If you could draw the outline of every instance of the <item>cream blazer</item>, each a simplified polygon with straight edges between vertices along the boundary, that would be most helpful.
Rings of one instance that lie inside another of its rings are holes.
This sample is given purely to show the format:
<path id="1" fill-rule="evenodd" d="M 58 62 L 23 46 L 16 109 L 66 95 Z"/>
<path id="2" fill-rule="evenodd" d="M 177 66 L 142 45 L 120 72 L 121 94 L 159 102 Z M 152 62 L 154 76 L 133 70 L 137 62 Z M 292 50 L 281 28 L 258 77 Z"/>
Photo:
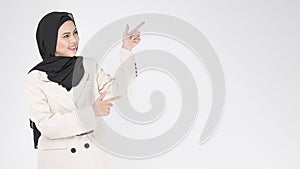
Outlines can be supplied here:
<path id="1" fill-rule="evenodd" d="M 78 136 L 81 134 L 92 130 L 96 130 L 97 126 L 96 122 L 96 118 L 90 105 L 99 97 L 101 92 L 107 91 L 107 97 L 112 97 L 112 85 L 114 82 L 114 78 L 104 72 L 94 60 L 90 58 L 83 58 L 83 64 L 85 71 L 84 75 L 80 83 L 69 91 L 56 83 L 49 80 L 46 73 L 41 71 L 35 70 L 31 71 L 27 76 L 27 89 L 26 89 L 28 113 L 30 119 L 34 122 L 41 133 L 38 144 L 38 163 L 39 169 L 54 168 L 82 168 L 102 168 L 98 166 L 103 163 L 93 156 L 94 161 L 90 162 L 90 155 L 95 153 L 84 154 L 83 147 L 78 145 L 89 143 L 91 150 L 95 152 L 95 146 L 87 136 Z M 131 59 L 130 64 L 127 70 L 129 74 L 136 70 L 134 70 L 134 64 L 135 62 L 131 52 L 121 48 L 120 56 L 122 62 L 127 59 Z M 75 159 L 73 157 L 75 153 L 70 152 L 72 148 L 76 148 L 77 144 L 77 155 Z M 82 163 L 87 163 L 81 167 Z"/>

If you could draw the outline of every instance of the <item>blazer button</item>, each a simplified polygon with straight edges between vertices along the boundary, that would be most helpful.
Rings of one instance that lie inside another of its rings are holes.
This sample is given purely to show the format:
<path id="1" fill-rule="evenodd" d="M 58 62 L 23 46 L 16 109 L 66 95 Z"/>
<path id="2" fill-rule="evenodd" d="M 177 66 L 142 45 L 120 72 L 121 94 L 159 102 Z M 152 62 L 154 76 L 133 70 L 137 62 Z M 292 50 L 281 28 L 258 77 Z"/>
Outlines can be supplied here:
<path id="1" fill-rule="evenodd" d="M 87 150 L 90 146 L 88 143 L 85 143 L 84 146 Z"/>
<path id="2" fill-rule="evenodd" d="M 71 148 L 71 152 L 74 153 L 76 152 L 76 149 L 75 148 Z"/>

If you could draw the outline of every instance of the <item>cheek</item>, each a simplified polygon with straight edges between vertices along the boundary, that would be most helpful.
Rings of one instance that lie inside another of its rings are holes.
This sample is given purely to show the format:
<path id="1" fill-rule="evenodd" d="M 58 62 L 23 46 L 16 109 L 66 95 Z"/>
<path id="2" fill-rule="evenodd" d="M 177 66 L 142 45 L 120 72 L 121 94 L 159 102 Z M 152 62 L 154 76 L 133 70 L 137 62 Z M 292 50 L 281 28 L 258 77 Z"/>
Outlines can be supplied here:
<path id="1" fill-rule="evenodd" d="M 57 42 L 56 51 L 61 51 L 59 52 L 65 51 L 67 47 L 67 43 L 63 41 L 59 41 Z"/>

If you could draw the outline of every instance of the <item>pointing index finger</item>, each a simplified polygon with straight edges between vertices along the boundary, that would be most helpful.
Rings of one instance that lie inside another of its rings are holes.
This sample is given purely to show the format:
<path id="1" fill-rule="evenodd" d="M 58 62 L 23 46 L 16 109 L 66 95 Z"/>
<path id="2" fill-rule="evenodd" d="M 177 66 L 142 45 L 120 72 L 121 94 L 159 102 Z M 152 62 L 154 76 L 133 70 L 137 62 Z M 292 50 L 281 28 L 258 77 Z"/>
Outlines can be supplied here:
<path id="1" fill-rule="evenodd" d="M 142 21 L 135 29 L 137 30 L 141 28 L 145 23 L 145 21 Z"/>
<path id="2" fill-rule="evenodd" d="M 106 100 L 103 102 L 107 102 L 106 103 L 114 101 L 121 98 L 121 95 L 119 95 L 114 97 L 113 97 Z"/>
<path id="3" fill-rule="evenodd" d="M 143 21 L 133 29 L 129 34 L 135 33 L 136 31 L 142 27 L 145 23 L 145 21 Z"/>

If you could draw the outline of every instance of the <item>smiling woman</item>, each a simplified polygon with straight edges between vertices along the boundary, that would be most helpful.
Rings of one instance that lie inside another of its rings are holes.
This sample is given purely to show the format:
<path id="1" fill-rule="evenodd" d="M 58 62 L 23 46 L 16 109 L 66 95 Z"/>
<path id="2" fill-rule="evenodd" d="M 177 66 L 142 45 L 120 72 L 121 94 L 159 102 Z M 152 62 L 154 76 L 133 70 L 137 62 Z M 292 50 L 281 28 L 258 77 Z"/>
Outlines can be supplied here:
<path id="1" fill-rule="evenodd" d="M 27 96 L 29 117 L 32 121 L 31 126 L 34 130 L 35 146 L 38 150 L 38 169 L 82 169 L 86 168 L 91 169 L 98 169 L 103 167 L 105 160 L 103 152 L 94 144 L 92 140 L 95 136 L 96 126 L 96 117 L 109 115 L 112 102 L 120 96 L 112 97 L 112 85 L 114 78 L 104 72 L 94 60 L 86 57 L 76 56 L 76 54 L 79 42 L 79 38 L 74 19 L 72 14 L 65 12 L 51 12 L 42 18 L 37 28 L 36 37 L 40 54 L 44 60 L 32 68 L 27 75 Z M 140 34 L 136 29 L 128 34 L 128 26 L 126 26 L 121 51 L 121 58 L 125 59 L 129 58 L 134 59 L 131 51 L 140 41 Z M 88 119 L 88 125 L 84 125 L 81 119 Z M 130 65 L 133 71 L 136 65 Z"/>
<path id="2" fill-rule="evenodd" d="M 58 31 L 57 45 L 56 48 L 55 56 L 68 56 L 72 57 L 76 55 L 77 47 L 78 49 L 79 38 L 77 29 L 72 21 L 66 21 L 66 22 L 62 24 Z"/>

